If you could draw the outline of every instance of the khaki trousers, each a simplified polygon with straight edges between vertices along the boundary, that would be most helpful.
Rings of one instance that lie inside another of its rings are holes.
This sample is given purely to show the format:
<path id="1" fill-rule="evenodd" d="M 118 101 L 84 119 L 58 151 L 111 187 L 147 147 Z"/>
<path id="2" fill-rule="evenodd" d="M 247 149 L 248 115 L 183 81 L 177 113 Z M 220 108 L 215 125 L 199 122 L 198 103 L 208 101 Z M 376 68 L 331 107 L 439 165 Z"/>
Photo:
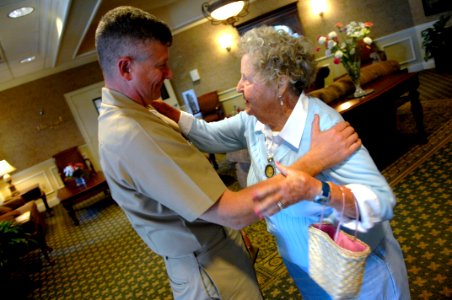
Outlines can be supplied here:
<path id="1" fill-rule="evenodd" d="M 254 268 L 239 231 L 229 229 L 225 229 L 225 236 L 216 241 L 211 245 L 202 250 L 189 255 L 175 258 L 169 257 L 164 257 L 165 262 L 174 298 L 178 300 L 228 299 L 241 300 L 259 300 L 263 298 L 258 285 Z"/>

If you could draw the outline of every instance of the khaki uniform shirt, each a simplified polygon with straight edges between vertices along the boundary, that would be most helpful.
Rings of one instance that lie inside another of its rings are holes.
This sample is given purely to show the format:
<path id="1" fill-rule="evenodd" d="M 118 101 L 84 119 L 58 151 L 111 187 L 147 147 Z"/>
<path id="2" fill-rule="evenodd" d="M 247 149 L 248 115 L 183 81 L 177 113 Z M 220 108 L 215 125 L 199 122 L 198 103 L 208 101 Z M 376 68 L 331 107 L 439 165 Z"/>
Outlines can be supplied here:
<path id="1" fill-rule="evenodd" d="M 223 227 L 198 219 L 201 215 L 213 205 L 225 191 L 225 186 L 204 155 L 189 143 L 179 132 L 169 125 L 156 113 L 150 113 L 149 110 L 116 91 L 102 88 L 102 102 L 99 119 L 99 148 L 101 165 L 113 197 L 125 212 L 135 230 L 153 251 L 163 256 L 176 257 L 192 253 L 205 247 L 219 235 L 224 235 Z"/>

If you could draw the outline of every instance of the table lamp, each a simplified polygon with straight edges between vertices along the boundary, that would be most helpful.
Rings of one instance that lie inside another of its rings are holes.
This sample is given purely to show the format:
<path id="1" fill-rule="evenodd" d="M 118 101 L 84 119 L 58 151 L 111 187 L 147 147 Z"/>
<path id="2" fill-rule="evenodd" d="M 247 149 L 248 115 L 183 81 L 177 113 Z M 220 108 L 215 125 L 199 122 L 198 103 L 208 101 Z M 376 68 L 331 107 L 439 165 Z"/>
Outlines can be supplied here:
<path id="1" fill-rule="evenodd" d="M 12 183 L 12 179 L 9 173 L 11 173 L 15 171 L 17 169 L 11 165 L 5 160 L 1 160 L 0 163 L 0 177 L 3 177 L 3 179 L 8 185 L 12 196 L 19 194 L 15 187 Z"/>

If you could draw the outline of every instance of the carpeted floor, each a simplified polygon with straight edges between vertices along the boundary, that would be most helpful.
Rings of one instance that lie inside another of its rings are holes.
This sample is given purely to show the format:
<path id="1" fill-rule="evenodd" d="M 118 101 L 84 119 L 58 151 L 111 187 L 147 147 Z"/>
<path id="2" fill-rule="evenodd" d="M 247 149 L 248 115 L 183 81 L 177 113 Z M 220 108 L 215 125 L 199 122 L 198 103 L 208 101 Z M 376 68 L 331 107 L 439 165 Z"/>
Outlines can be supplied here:
<path id="1" fill-rule="evenodd" d="M 130 226 L 122 211 L 112 202 L 93 199 L 93 205 L 79 208 L 77 213 L 81 221 L 81 226 L 74 227 L 61 205 L 54 208 L 54 216 L 47 218 L 48 227 L 47 242 L 55 249 L 51 254 L 52 264 L 48 264 L 37 251 L 26 257 L 28 272 L 32 283 L 29 289 L 24 285 L 14 298 L 19 299 L 20 291 L 27 295 L 27 299 L 172 299 L 162 260 L 146 247 Z M 451 125 L 450 116 L 452 100 L 430 100 L 452 98 L 452 93 L 447 97 L 431 98 L 421 91 L 429 142 L 424 145 L 412 145 L 410 150 L 382 172 L 393 188 L 398 200 L 392 225 L 396 236 L 402 246 L 408 269 L 412 299 L 451 299 L 451 226 L 450 222 L 451 208 Z M 256 264 L 259 282 L 266 299 L 301 299 L 278 254 L 272 237 L 266 231 L 264 222 L 259 222 L 246 228 L 252 242 L 261 249 Z M 219 156 L 220 172 L 231 187 L 237 189 L 232 164 Z M 411 124 L 409 108 L 400 107 L 400 129 L 409 133 L 415 132 Z"/>

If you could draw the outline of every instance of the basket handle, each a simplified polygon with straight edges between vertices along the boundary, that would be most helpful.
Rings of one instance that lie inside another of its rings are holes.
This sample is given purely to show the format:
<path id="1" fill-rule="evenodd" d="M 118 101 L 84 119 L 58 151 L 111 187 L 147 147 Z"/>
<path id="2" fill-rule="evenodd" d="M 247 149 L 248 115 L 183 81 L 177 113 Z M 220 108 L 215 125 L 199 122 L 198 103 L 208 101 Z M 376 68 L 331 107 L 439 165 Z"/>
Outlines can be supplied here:
<path id="1" fill-rule="evenodd" d="M 339 232 L 340 227 L 342 224 L 342 218 L 344 214 L 345 206 L 345 194 L 343 186 L 338 185 L 341 191 L 342 199 L 342 208 L 340 217 L 340 221 L 338 223 L 335 234 L 334 239 L 334 241 L 337 241 L 337 239 Z M 355 207 L 356 219 L 359 220 L 359 210 L 357 205 L 357 201 L 355 199 L 354 203 Z M 354 234 L 354 238 L 358 237 L 357 236 L 358 228 L 358 222 L 356 222 L 356 225 Z M 323 215 L 323 210 L 322 212 L 322 217 Z"/>

